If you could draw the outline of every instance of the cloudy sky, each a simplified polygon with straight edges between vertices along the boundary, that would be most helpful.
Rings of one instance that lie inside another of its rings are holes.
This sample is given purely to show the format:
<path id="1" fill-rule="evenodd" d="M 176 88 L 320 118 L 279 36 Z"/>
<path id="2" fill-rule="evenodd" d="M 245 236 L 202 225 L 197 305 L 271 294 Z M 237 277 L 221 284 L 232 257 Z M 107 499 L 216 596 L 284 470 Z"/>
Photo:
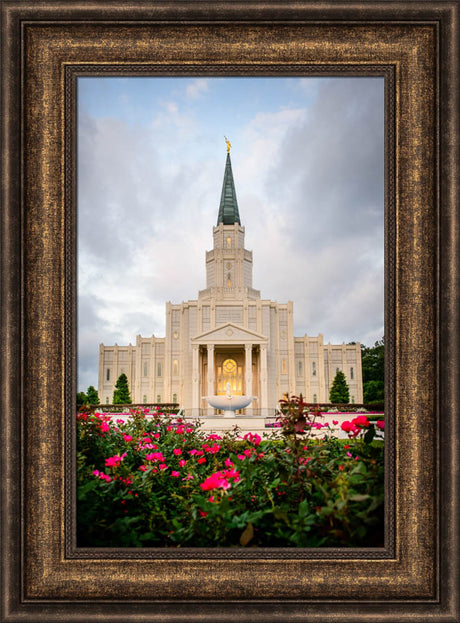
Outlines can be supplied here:
<path id="1" fill-rule="evenodd" d="M 165 336 L 165 301 L 176 303 L 196 298 L 198 290 L 205 288 L 205 251 L 212 248 L 212 227 L 216 224 L 226 156 L 225 135 L 230 139 L 232 164 L 241 220 L 246 230 L 246 248 L 254 251 L 254 285 L 265 299 L 294 302 L 294 324 L 296 336 L 323 334 L 325 342 L 359 341 L 369 346 L 383 336 L 384 109 L 384 86 L 382 78 L 88 78 L 78 79 L 78 391 L 85 391 L 89 385 L 97 386 L 98 344 L 135 344 L 136 334 Z"/>

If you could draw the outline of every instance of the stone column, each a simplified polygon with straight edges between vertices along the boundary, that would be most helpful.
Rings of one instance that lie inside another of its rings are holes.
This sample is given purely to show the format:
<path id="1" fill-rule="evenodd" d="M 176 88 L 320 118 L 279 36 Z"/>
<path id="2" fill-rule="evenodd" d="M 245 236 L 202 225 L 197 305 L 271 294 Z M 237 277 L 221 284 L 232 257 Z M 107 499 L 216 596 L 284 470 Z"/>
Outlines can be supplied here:
<path id="1" fill-rule="evenodd" d="M 268 378 L 267 355 L 267 344 L 260 344 L 260 355 L 261 377 L 260 381 L 261 389 L 261 394 L 259 403 L 260 405 L 261 411 L 268 409 Z M 261 415 L 266 415 L 265 413 L 261 413 Z"/>
<path id="2" fill-rule="evenodd" d="M 207 344 L 207 368 L 208 372 L 207 385 L 207 395 L 210 396 L 215 394 L 214 386 L 215 382 L 214 375 L 214 344 Z M 214 409 L 208 405 L 208 415 L 214 415 Z"/>
<path id="3" fill-rule="evenodd" d="M 252 344 L 246 344 L 245 347 L 245 393 L 248 397 L 252 395 L 252 381 L 253 383 L 252 374 Z M 253 415 L 252 402 L 246 410 L 246 415 Z"/>
<path id="4" fill-rule="evenodd" d="M 192 347 L 192 410 L 193 408 L 192 416 L 197 417 L 199 413 L 200 402 L 199 389 L 199 344 L 193 344 Z"/>

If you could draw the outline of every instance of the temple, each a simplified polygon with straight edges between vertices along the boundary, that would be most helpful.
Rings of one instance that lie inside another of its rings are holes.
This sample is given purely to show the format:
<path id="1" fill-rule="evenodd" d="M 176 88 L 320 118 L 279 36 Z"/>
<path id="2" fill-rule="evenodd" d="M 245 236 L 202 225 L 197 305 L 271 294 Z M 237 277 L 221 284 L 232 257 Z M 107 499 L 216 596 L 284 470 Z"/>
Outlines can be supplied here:
<path id="1" fill-rule="evenodd" d="M 166 303 L 166 337 L 136 335 L 136 345 L 100 345 L 98 391 L 101 403 L 112 403 L 114 386 L 119 375 L 123 373 L 127 375 L 133 403 L 177 403 L 185 409 L 186 415 L 210 414 L 210 409 L 204 397 L 208 395 L 224 395 L 229 382 L 233 395 L 251 395 L 257 397 L 245 411 L 247 415 L 271 416 L 283 395 L 303 395 L 307 402 L 329 403 L 329 390 L 338 369 L 344 371 L 350 391 L 350 402 L 362 403 L 363 398 L 360 344 L 324 344 L 323 335 L 295 337 L 293 330 L 293 302 L 281 303 L 263 299 L 259 290 L 253 289 L 253 253 L 245 248 L 245 228 L 241 224 L 230 155 L 230 144 L 227 140 L 227 153 L 217 223 L 213 230 L 213 249 L 206 252 L 206 288 L 198 292 L 198 299 L 176 304 Z"/>

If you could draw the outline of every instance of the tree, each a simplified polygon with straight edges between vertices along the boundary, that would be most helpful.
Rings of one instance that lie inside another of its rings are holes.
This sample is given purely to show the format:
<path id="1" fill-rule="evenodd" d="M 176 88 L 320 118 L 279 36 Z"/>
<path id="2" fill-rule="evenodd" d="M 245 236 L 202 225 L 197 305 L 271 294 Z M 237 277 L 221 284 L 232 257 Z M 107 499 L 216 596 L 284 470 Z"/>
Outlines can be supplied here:
<path id="1" fill-rule="evenodd" d="M 375 402 L 384 402 L 384 367 L 385 369 L 384 337 L 382 340 L 376 341 L 373 347 L 362 346 L 362 366 L 363 386 L 364 402 L 368 404 Z"/>
<path id="2" fill-rule="evenodd" d="M 78 392 L 77 395 L 76 399 L 77 409 L 86 404 L 88 404 L 88 399 L 87 395 L 83 392 Z"/>
<path id="3" fill-rule="evenodd" d="M 98 405 L 101 403 L 100 402 L 97 390 L 93 386 L 89 386 L 87 390 L 87 403 L 93 405 Z"/>
<path id="4" fill-rule="evenodd" d="M 349 388 L 346 379 L 345 374 L 340 369 L 336 374 L 331 387 L 329 397 L 330 403 L 340 404 L 349 403 Z"/>
<path id="5" fill-rule="evenodd" d="M 131 399 L 128 384 L 128 380 L 126 374 L 122 373 L 117 380 L 115 386 L 115 390 L 113 396 L 113 404 L 131 404 Z"/>
<path id="6" fill-rule="evenodd" d="M 363 392 L 364 400 L 365 404 L 380 403 L 384 402 L 384 385 L 383 381 L 378 381 L 372 380 L 363 384 Z"/>

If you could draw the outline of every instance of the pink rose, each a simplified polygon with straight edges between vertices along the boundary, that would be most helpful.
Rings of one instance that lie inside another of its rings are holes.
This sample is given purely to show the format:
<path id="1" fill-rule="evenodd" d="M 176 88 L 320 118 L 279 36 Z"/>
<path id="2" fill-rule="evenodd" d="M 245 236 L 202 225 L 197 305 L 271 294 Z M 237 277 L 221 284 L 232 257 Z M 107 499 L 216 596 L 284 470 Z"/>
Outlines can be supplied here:
<path id="1" fill-rule="evenodd" d="M 364 427 L 368 427 L 369 426 L 369 422 L 366 416 L 364 415 L 360 415 L 355 418 L 354 418 L 353 422 L 358 426 Z"/>

